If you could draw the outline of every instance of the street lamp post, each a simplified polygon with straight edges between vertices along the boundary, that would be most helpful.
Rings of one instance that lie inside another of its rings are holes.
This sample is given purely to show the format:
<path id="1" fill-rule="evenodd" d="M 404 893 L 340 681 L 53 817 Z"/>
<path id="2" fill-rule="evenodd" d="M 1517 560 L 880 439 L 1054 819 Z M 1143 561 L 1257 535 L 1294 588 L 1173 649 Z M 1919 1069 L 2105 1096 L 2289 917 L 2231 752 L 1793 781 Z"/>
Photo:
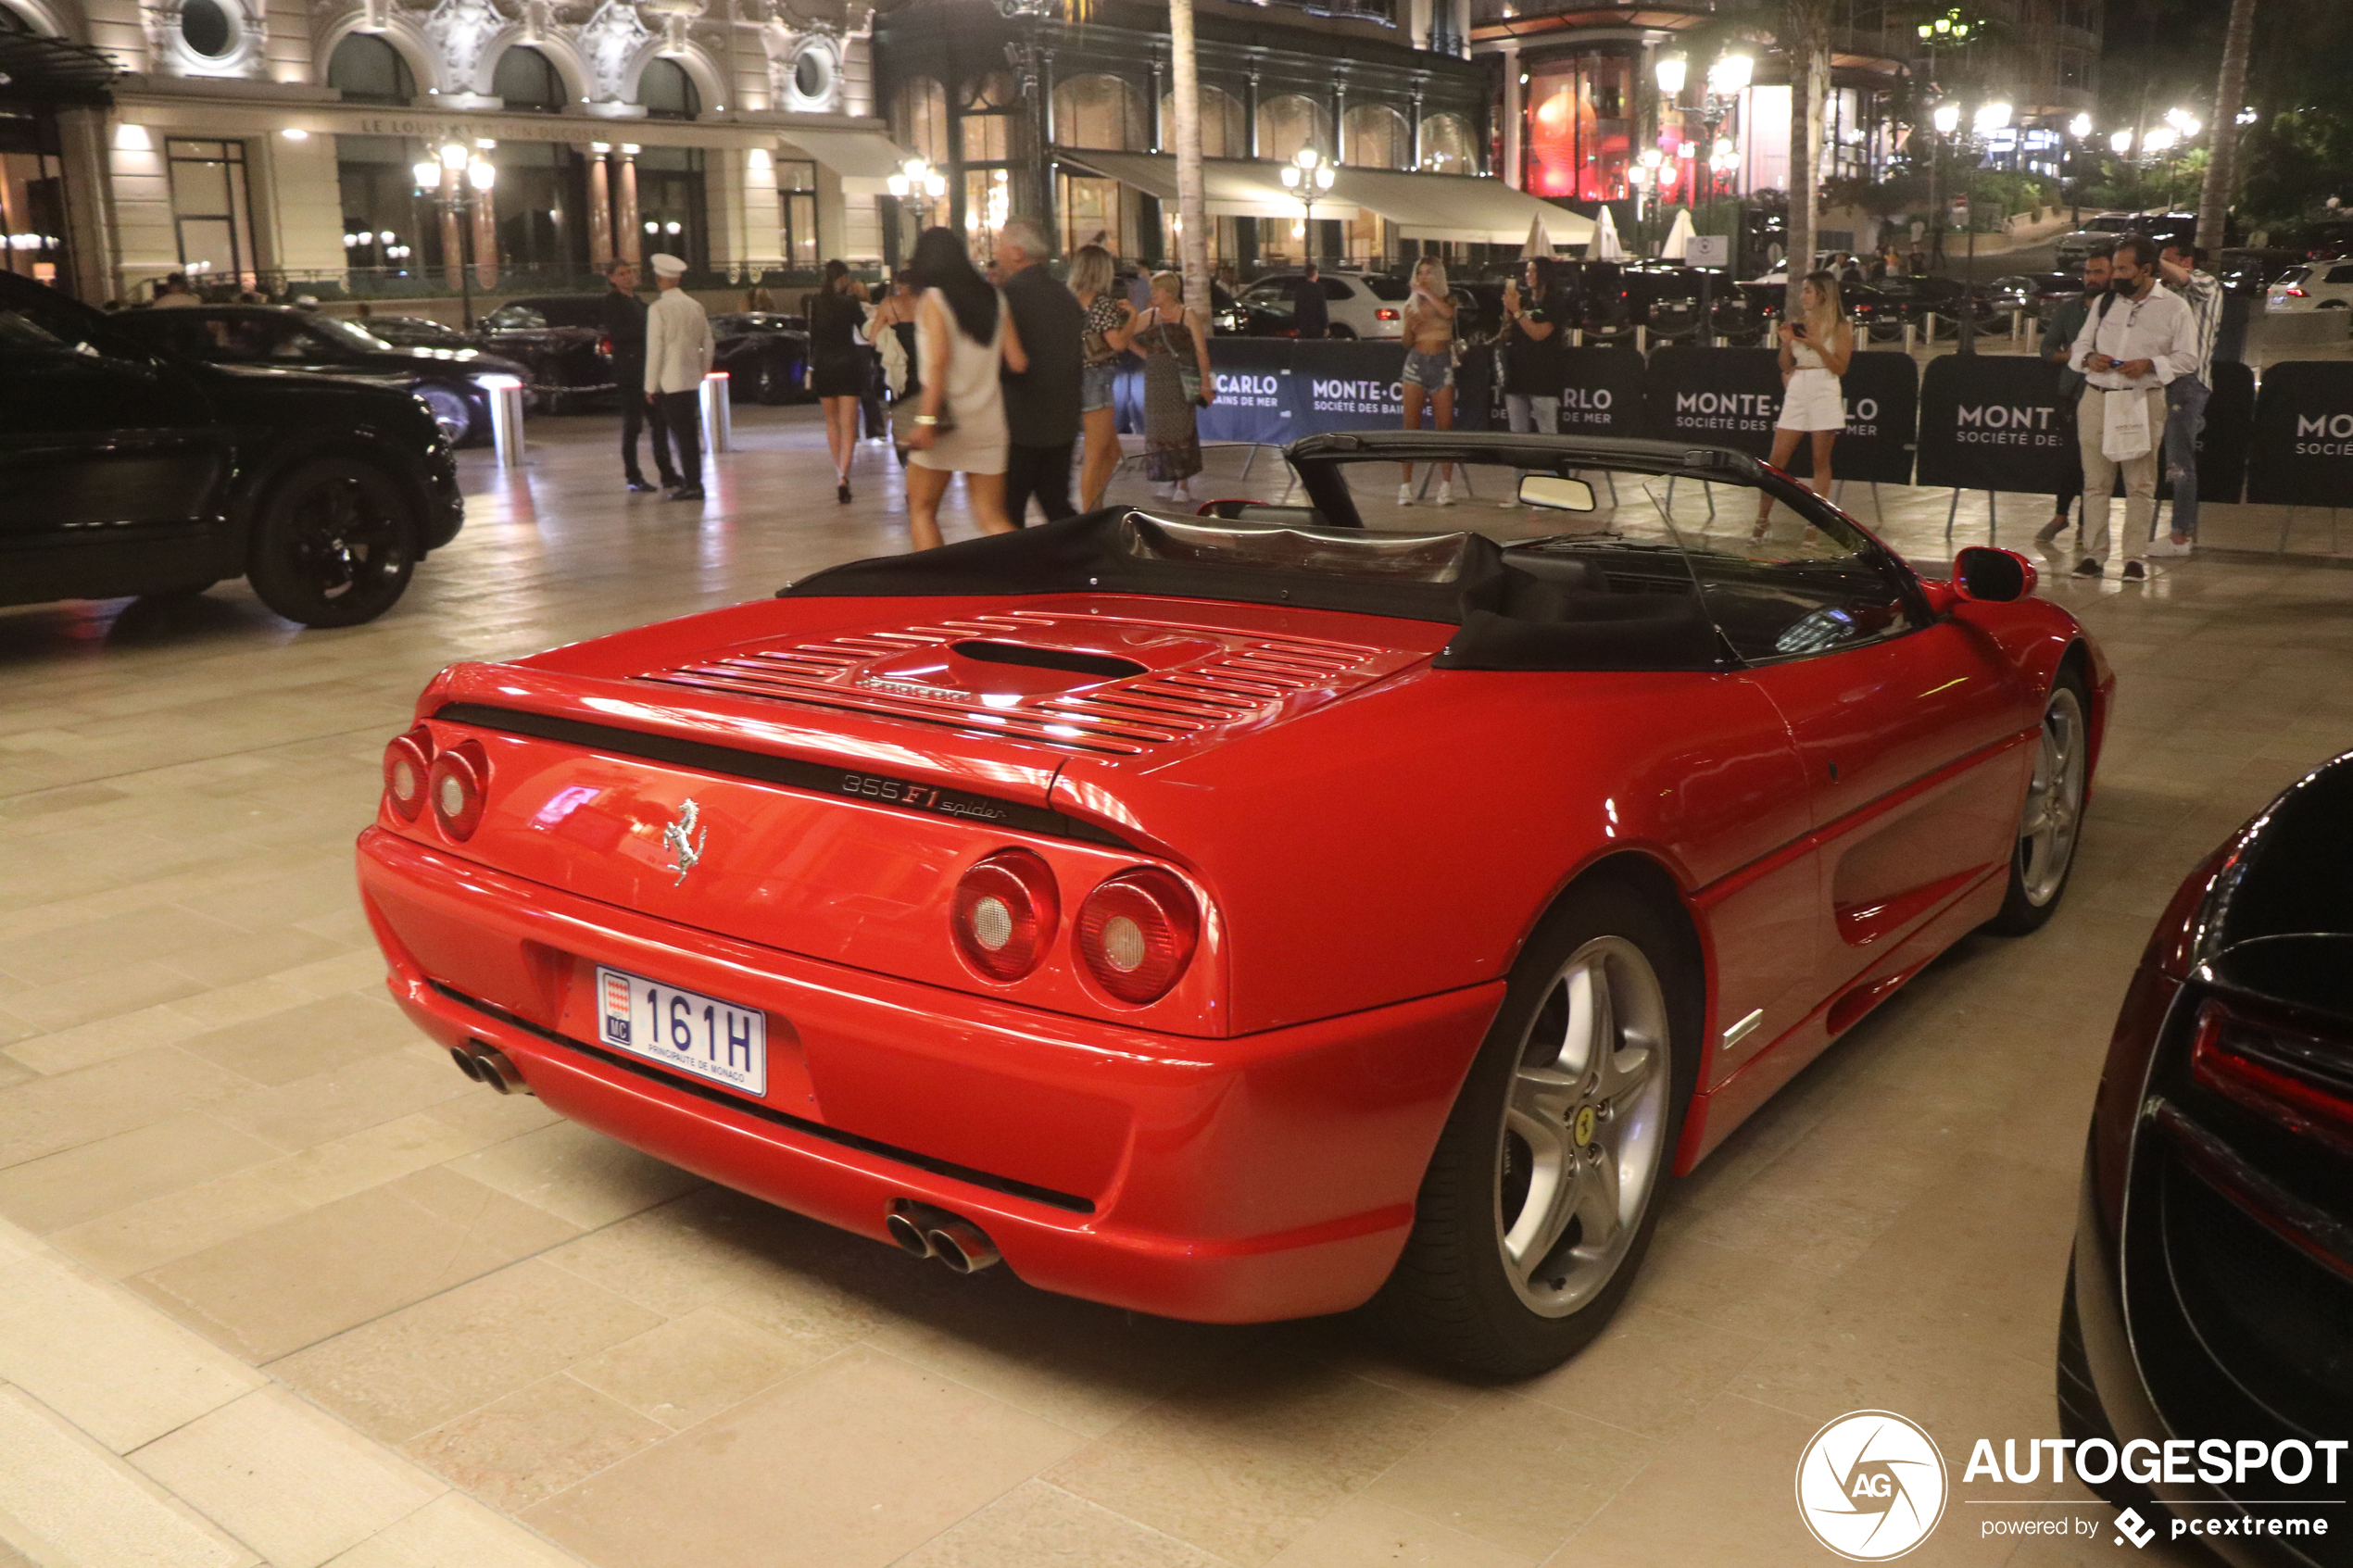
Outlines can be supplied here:
<path id="1" fill-rule="evenodd" d="M 488 203 L 497 180 L 497 167 L 458 143 L 444 144 L 436 159 L 420 161 L 411 168 L 418 194 L 447 219 L 463 220 L 445 226 L 445 232 L 456 233 L 464 328 L 471 333 L 474 325 L 471 301 L 472 272 L 466 240 L 478 205 Z"/>
<path id="2" fill-rule="evenodd" d="M 1314 259 L 1313 206 L 1318 194 L 1331 189 L 1336 176 L 1332 167 L 1314 146 L 1302 146 L 1281 170 L 1281 179 L 1284 185 L 1298 194 L 1304 207 L 1302 259 Z"/>
<path id="3" fill-rule="evenodd" d="M 1931 143 L 1930 203 L 1930 264 L 1933 265 L 1944 258 L 1943 235 L 1944 214 L 1939 189 L 1941 164 L 1944 144 L 1958 129 L 1960 109 L 1957 104 L 1949 102 L 1938 105 L 1931 117 L 1934 134 Z"/>
<path id="4" fill-rule="evenodd" d="M 2090 114 L 2078 112 L 2067 127 L 2073 149 L 2062 166 L 2070 165 L 2082 147 L 2094 134 L 2094 123 Z M 2081 230 L 2080 192 L 2081 171 L 2069 182 L 2070 198 L 2070 227 Z"/>
<path id="5" fill-rule="evenodd" d="M 946 179 L 923 157 L 912 157 L 904 161 L 898 171 L 889 176 L 887 182 L 890 195 L 900 201 L 913 199 L 919 230 L 926 226 L 932 203 L 946 192 Z"/>

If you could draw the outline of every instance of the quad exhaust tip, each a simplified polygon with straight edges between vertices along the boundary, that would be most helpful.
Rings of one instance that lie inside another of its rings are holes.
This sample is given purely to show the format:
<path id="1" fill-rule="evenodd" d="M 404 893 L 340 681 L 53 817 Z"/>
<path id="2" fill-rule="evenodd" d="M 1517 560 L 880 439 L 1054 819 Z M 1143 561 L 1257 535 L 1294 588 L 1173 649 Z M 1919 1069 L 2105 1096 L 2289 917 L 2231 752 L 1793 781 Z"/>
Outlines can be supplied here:
<path id="1" fill-rule="evenodd" d="M 451 1047 L 450 1054 L 459 1070 L 469 1078 L 501 1094 L 535 1095 L 513 1060 L 497 1048 L 479 1039 L 469 1039 L 464 1047 Z"/>
<path id="2" fill-rule="evenodd" d="M 886 1228 L 891 1239 L 912 1258 L 936 1260 L 959 1274 L 975 1274 L 1001 1262 L 1001 1255 L 984 1231 L 969 1221 L 937 1207 L 907 1199 L 894 1199 L 886 1216 Z"/>

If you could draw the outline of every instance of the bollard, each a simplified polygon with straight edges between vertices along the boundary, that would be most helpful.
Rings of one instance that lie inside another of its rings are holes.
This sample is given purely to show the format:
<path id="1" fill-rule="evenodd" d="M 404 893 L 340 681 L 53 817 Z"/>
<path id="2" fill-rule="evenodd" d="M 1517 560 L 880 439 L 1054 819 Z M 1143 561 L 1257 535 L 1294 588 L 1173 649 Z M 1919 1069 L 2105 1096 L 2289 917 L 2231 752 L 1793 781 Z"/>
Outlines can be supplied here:
<path id="1" fill-rule="evenodd" d="M 1931 346 L 1935 341 L 1937 319 L 1935 313 L 1931 311 L 1924 314 L 1924 343 Z"/>
<path id="2" fill-rule="evenodd" d="M 1915 351 L 1917 345 L 1917 331 L 1915 323 L 1906 320 L 1903 325 L 1903 337 L 1904 352 L 1908 355 Z"/>
<path id="3" fill-rule="evenodd" d="M 699 385 L 699 409 L 706 452 L 713 455 L 728 451 L 731 445 L 730 375 L 727 371 L 708 371 Z"/>
<path id="4" fill-rule="evenodd" d="M 2022 308 L 2013 307 L 2011 312 L 2010 335 L 2014 343 L 2020 340 L 2024 334 L 2023 325 L 2024 314 Z"/>
<path id="5" fill-rule="evenodd" d="M 502 374 L 484 374 L 474 378 L 488 395 L 497 466 L 504 470 L 522 467 L 525 446 L 523 421 L 523 383 L 517 377 Z"/>
<path id="6" fill-rule="evenodd" d="M 1571 347 L 1580 347 L 1584 345 L 1584 330 L 1580 325 L 1571 326 L 1569 337 Z"/>
<path id="7" fill-rule="evenodd" d="M 1769 349 L 1777 347 L 1777 332 L 1774 324 L 1768 321 L 1763 330 L 1760 346 Z"/>
<path id="8" fill-rule="evenodd" d="M 1635 330 L 1635 345 L 1638 354 L 1647 353 L 1647 329 L 1645 323 L 1637 323 Z"/>

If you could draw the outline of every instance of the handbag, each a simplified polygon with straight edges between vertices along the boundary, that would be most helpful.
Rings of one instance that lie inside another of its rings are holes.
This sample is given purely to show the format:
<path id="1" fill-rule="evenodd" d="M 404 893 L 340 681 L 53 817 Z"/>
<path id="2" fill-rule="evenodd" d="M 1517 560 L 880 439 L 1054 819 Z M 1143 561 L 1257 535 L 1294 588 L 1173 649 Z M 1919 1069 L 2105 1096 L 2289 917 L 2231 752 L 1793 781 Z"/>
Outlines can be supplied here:
<path id="1" fill-rule="evenodd" d="M 908 382 L 909 359 L 904 346 L 894 329 L 886 328 L 875 340 L 886 386 L 894 400 L 903 395 Z"/>
<path id="2" fill-rule="evenodd" d="M 2145 393 L 2138 388 L 2126 391 L 2108 391 L 2104 396 L 2101 452 L 2111 461 L 2121 462 L 2145 457 L 2153 449 Z"/>
<path id="3" fill-rule="evenodd" d="M 1168 341 L 1166 322 L 1157 322 L 1163 350 L 1176 362 L 1184 394 L 1189 402 L 1196 406 L 1206 406 L 1202 394 L 1202 383 L 1197 358 L 1190 356 L 1178 356 Z"/>

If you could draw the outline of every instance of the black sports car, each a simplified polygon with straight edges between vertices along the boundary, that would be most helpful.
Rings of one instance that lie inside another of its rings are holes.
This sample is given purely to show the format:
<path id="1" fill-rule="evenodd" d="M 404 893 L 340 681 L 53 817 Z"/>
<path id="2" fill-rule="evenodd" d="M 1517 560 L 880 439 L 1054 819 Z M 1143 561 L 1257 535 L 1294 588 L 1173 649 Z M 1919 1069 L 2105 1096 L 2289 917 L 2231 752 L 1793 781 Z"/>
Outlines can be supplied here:
<path id="1" fill-rule="evenodd" d="M 2094 1115 L 2057 1362 L 2062 1432 L 2116 1468 L 2105 1482 L 2088 1469 L 2082 1478 L 2110 1502 L 2137 1509 L 2170 1536 L 2174 1524 L 2235 1565 L 2352 1564 L 2353 1407 L 2353 753 L 2299 780 L 2217 849 L 2179 888 L 2143 955 L 2113 1035 Z M 2214 1464 L 2208 1450 L 2228 1449 L 2232 1463 Z"/>
<path id="2" fill-rule="evenodd" d="M 430 318 L 400 315 L 391 316 L 370 315 L 354 320 L 354 324 L 395 346 L 449 350 L 480 349 L 472 337 L 459 328 Z"/>
<path id="3" fill-rule="evenodd" d="M 714 339 L 713 369 L 729 372 L 731 399 L 749 398 L 767 405 L 783 404 L 807 396 L 808 336 L 806 321 L 802 317 L 767 312 L 716 314 L 710 319 Z"/>
<path id="4" fill-rule="evenodd" d="M 1981 329 L 1994 318 L 1994 308 L 1984 293 L 1944 276 L 1890 272 L 1875 283 L 1850 285 L 1843 291 L 1856 325 L 1873 340 L 1888 341 L 1900 337 L 1906 323 L 1922 324 L 1931 314 L 1936 317 L 1940 337 L 1953 328 L 1966 310 Z"/>
<path id="5" fill-rule="evenodd" d="M 396 346 L 351 322 L 286 307 L 208 305 L 191 307 L 126 311 L 113 318 L 117 326 L 141 343 L 209 364 L 262 367 L 375 381 L 402 387 L 422 399 L 454 447 L 490 439 L 489 395 L 476 378 L 486 375 L 522 375 L 522 366 L 470 346 L 436 349 Z"/>
<path id="6" fill-rule="evenodd" d="M 463 512 L 448 442 L 415 395 L 372 380 L 207 363 L 157 347 L 126 318 L 103 316 L 31 280 L 0 272 L 0 605 L 193 591 L 243 574 L 271 610 L 309 626 L 346 626 L 375 618 L 401 596 L 418 558 L 456 536 Z"/>
<path id="7" fill-rule="evenodd" d="M 610 343 L 604 338 L 602 296 L 597 293 L 518 298 L 497 307 L 484 320 L 477 335 L 481 345 L 524 367 L 531 401 L 537 409 L 553 415 L 574 411 L 614 391 L 615 382 Z"/>
<path id="8" fill-rule="evenodd" d="M 2013 309 L 2025 311 L 2030 320 L 2045 321 L 2065 302 L 2080 295 L 2084 290 L 2080 271 L 2045 271 L 1998 276 L 1983 289 L 1989 310 L 2004 316 Z"/>

